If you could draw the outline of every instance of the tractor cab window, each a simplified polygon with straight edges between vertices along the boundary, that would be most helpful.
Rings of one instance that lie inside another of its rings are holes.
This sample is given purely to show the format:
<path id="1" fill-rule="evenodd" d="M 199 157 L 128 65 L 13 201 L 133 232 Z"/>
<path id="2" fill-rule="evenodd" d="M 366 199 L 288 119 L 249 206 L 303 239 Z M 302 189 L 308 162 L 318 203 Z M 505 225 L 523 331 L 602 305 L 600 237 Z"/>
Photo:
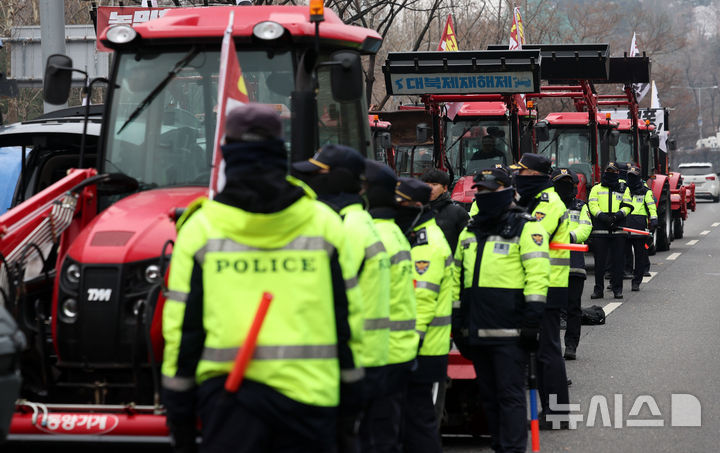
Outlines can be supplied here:
<path id="1" fill-rule="evenodd" d="M 138 180 L 142 188 L 194 185 L 206 186 L 209 182 L 217 114 L 217 99 L 219 67 L 219 49 L 208 50 L 202 47 L 172 51 L 165 48 L 158 52 L 118 53 L 117 79 L 120 89 L 114 90 L 111 101 L 109 125 L 106 135 L 106 155 L 102 167 L 104 171 L 124 173 Z M 270 104 L 281 114 L 285 125 L 284 137 L 287 142 L 290 137 L 290 93 L 292 89 L 293 71 L 292 53 L 280 50 L 245 50 L 239 49 L 237 53 L 241 76 L 233 83 L 240 101 Z"/>
<path id="2" fill-rule="evenodd" d="M 618 162 L 635 162 L 635 159 L 633 149 L 633 133 L 630 131 L 621 131 L 619 137 L 618 143 L 614 147 L 610 147 L 610 160 Z"/>
<path id="3" fill-rule="evenodd" d="M 427 170 L 433 168 L 433 150 L 432 146 L 424 145 L 419 145 L 415 146 L 398 146 L 395 158 L 396 171 L 399 176 L 412 177 L 416 177 L 420 176 Z"/>
<path id="4" fill-rule="evenodd" d="M 497 163 L 508 165 L 512 163 L 512 158 L 509 143 L 509 127 L 507 122 L 502 121 L 474 120 L 462 120 L 454 123 L 448 123 L 445 143 L 447 155 L 457 177 L 472 175 Z"/>
<path id="5" fill-rule="evenodd" d="M 549 141 L 539 141 L 537 146 L 539 154 L 544 155 L 550 159 L 553 167 L 560 168 L 564 167 L 569 168 L 585 176 L 585 180 L 589 182 L 593 182 L 593 168 L 591 156 L 589 131 L 582 129 L 549 128 Z"/>

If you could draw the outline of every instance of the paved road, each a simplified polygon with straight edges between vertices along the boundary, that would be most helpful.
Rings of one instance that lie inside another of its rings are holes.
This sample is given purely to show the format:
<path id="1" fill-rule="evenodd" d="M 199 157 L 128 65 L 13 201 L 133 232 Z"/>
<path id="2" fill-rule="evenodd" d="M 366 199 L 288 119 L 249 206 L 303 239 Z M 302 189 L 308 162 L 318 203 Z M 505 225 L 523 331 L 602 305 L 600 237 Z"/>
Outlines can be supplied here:
<path id="1" fill-rule="evenodd" d="M 695 452 L 718 451 L 720 444 L 720 306 L 717 301 L 720 290 L 720 204 L 701 202 L 685 226 L 685 238 L 673 241 L 670 252 L 661 252 L 651 258 L 653 277 L 636 292 L 629 292 L 629 281 L 625 281 L 625 296 L 620 306 L 611 298 L 591 301 L 592 277 L 587 281 L 582 306 L 597 304 L 612 309 L 604 326 L 584 326 L 576 361 L 567 363 L 568 376 L 574 381 L 569 391 L 571 403 L 578 404 L 580 410 L 572 413 L 583 417 L 576 430 L 541 432 L 542 452 Z M 445 452 L 490 452 L 487 441 L 444 438 Z M 700 427 L 681 427 L 696 422 L 694 398 L 701 404 Z M 597 408 L 607 407 L 607 426 L 603 426 L 602 410 L 591 410 L 591 400 Z M 650 409 L 653 401 L 658 406 L 654 416 Z M 641 422 L 663 426 L 636 426 Z M 591 413 L 596 413 L 594 423 L 589 420 Z M 636 404 L 640 412 L 632 411 Z"/>

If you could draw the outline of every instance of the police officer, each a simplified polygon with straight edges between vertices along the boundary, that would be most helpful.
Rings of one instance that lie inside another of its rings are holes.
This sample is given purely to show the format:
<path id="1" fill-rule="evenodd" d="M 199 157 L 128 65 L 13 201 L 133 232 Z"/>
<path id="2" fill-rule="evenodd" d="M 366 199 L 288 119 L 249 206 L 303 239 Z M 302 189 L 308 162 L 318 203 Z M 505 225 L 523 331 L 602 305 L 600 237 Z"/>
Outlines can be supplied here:
<path id="1" fill-rule="evenodd" d="M 572 170 L 567 168 L 561 168 L 553 171 L 551 178 L 556 191 L 568 209 L 570 225 L 570 238 L 572 243 L 582 243 L 587 240 L 592 229 L 592 225 L 586 203 L 576 197 L 579 180 L 576 173 Z M 569 360 L 575 360 L 580 337 L 581 325 L 581 298 L 586 277 L 585 265 L 583 252 L 573 250 L 570 254 L 570 266 L 568 288 L 567 325 L 564 338 L 565 344 L 564 359 Z"/>
<path id="2" fill-rule="evenodd" d="M 354 262 L 351 270 L 358 273 L 358 282 L 349 282 L 350 286 L 358 283 L 365 307 L 361 314 L 357 314 L 362 320 L 362 339 L 360 364 L 365 368 L 366 375 L 367 403 L 372 415 L 375 411 L 374 407 L 385 394 L 386 370 L 389 355 L 390 277 L 390 262 L 383 243 L 370 215 L 363 207 L 363 201 L 360 195 L 365 168 L 365 158 L 354 149 L 341 145 L 325 145 L 314 157 L 306 161 L 293 163 L 293 169 L 309 176 L 307 181 L 318 194 L 319 199 L 335 209 L 342 218 L 345 230 L 353 239 L 350 246 Z M 340 435 L 342 451 L 357 451 L 354 429 L 357 425 L 353 408 L 340 409 L 351 409 L 349 414 L 343 414 L 341 421 L 346 429 Z"/>
<path id="3" fill-rule="evenodd" d="M 543 408 L 543 416 L 554 414 L 563 414 L 568 412 L 550 406 L 550 396 L 554 394 L 554 400 L 561 405 L 569 404 L 569 394 L 565 363 L 563 359 L 560 338 L 560 311 L 567 309 L 570 254 L 567 250 L 551 250 L 550 255 L 551 273 L 546 306 L 542 316 L 538 354 L 538 381 L 541 401 Z M 570 226 L 567 208 L 556 192 L 550 179 L 551 163 L 547 157 L 537 154 L 525 153 L 519 161 L 519 172 L 515 179 L 517 191 L 520 197 L 518 204 L 526 208 L 528 212 L 539 221 L 548 234 L 550 242 L 568 243 L 570 239 Z M 544 416 L 540 421 L 541 429 L 552 426 Z M 562 427 L 566 427 L 567 423 L 562 423 Z"/>
<path id="4" fill-rule="evenodd" d="M 395 220 L 410 242 L 417 307 L 416 329 L 420 337 L 420 347 L 417 358 L 417 368 L 411 376 L 406 401 L 403 428 L 403 447 L 405 452 L 438 452 L 442 450 L 433 398 L 433 386 L 439 386 L 440 381 L 447 378 L 447 364 L 450 340 L 453 282 L 453 258 L 449 246 L 428 205 L 431 189 L 427 184 L 411 178 L 401 178 L 396 191 L 396 200 L 400 206 Z"/>
<path id="5" fill-rule="evenodd" d="M 202 451 L 223 452 L 334 451 L 337 408 L 341 400 L 357 400 L 363 373 L 351 344 L 359 340 L 348 324 L 348 312 L 360 311 L 362 302 L 357 287 L 345 284 L 357 280 L 348 260 L 350 240 L 336 214 L 324 204 L 315 201 L 313 192 L 288 175 L 281 120 L 271 107 L 249 103 L 228 113 L 223 151 L 227 184 L 214 200 L 201 199 L 192 204 L 178 222 L 178 235 L 174 247 L 163 314 L 164 354 L 162 368 L 163 399 L 174 444 L 178 451 L 195 451 L 196 409 L 202 421 Z M 257 340 L 255 352 L 238 393 L 228 394 L 223 387 L 239 349 L 244 343 L 262 295 L 266 290 L 275 295 Z"/>
<path id="6" fill-rule="evenodd" d="M 369 204 L 369 211 L 390 259 L 390 330 L 389 353 L 384 397 L 376 400 L 376 403 L 368 408 L 360 427 L 361 448 L 363 452 L 401 452 L 401 440 L 400 436 L 403 404 L 406 396 L 412 364 L 417 355 L 419 336 L 415 329 L 416 317 L 416 302 L 413 283 L 413 268 L 410 244 L 394 220 L 397 213 L 397 204 L 395 200 L 395 190 L 397 183 L 397 176 L 387 165 L 371 160 L 366 160 L 366 170 L 367 188 L 365 194 Z"/>
<path id="7" fill-rule="evenodd" d="M 421 180 L 432 187 L 430 206 L 435 212 L 435 218 L 436 222 L 443 232 L 452 252 L 456 247 L 459 234 L 467 224 L 469 217 L 467 211 L 452 200 L 448 191 L 448 187 L 450 184 L 450 178 L 447 172 L 435 168 L 427 170 L 421 177 Z"/>
<path id="8" fill-rule="evenodd" d="M 501 163 L 495 163 L 488 169 L 493 169 L 500 170 L 507 175 L 507 178 L 502 178 L 502 180 L 497 180 L 503 185 L 506 181 L 510 181 L 510 187 L 514 187 L 514 181 L 513 183 L 514 176 L 509 167 Z M 472 201 L 469 212 L 470 218 L 478 213 L 478 208 L 475 200 Z"/>
<path id="9" fill-rule="evenodd" d="M 591 298 L 596 299 L 603 297 L 603 289 L 604 267 L 601 263 L 606 263 L 609 255 L 612 263 L 611 284 L 615 299 L 623 299 L 623 274 L 626 232 L 622 230 L 626 217 L 632 209 L 630 193 L 626 186 L 619 181 L 619 166 L 614 162 L 610 162 L 601 178 L 601 182 L 593 186 L 588 197 L 588 207 L 592 218 L 593 228 L 591 235 L 593 239 L 593 250 L 595 266 L 595 286 Z"/>
<path id="10" fill-rule="evenodd" d="M 657 227 L 658 223 L 656 204 L 652 192 L 646 185 L 642 179 L 640 169 L 634 166 L 627 171 L 627 183 L 630 193 L 633 207 L 631 212 L 628 216 L 626 222 L 627 227 L 635 229 L 644 230 L 648 229 L 653 232 Z M 634 252 L 634 272 L 631 290 L 638 291 L 644 275 L 650 264 L 647 254 L 646 244 L 647 237 L 636 233 L 630 233 L 629 237 L 629 241 Z"/>
<path id="11" fill-rule="evenodd" d="M 537 351 L 540 322 L 545 305 L 550 275 L 548 235 L 538 221 L 513 204 L 514 195 L 509 176 L 500 169 L 486 169 L 475 175 L 473 188 L 478 188 L 475 198 L 479 211 L 460 235 L 460 241 L 454 257 L 455 300 L 459 300 L 459 307 L 453 310 L 453 337 L 463 356 L 473 361 L 482 400 L 492 439 L 492 449 L 497 452 L 525 452 L 527 441 L 525 382 L 526 353 Z"/>

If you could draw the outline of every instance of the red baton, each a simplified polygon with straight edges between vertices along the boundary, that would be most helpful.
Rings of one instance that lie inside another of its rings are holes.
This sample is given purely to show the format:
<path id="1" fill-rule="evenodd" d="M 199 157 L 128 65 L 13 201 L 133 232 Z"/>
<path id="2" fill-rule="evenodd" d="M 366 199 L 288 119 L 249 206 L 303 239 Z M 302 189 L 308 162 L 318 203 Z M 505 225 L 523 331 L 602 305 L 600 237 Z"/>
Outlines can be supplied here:
<path id="1" fill-rule="evenodd" d="M 236 356 L 234 365 L 225 383 L 225 390 L 230 393 L 236 393 L 241 383 L 250 360 L 254 352 L 260 329 L 263 323 L 270 304 L 274 296 L 268 292 L 264 292 L 252 324 L 249 330 L 244 344 L 240 347 Z"/>
<path id="2" fill-rule="evenodd" d="M 587 252 L 589 249 L 588 245 L 584 244 L 569 244 L 563 243 L 551 242 L 549 246 L 550 250 L 567 250 L 574 251 Z"/>
<path id="3" fill-rule="evenodd" d="M 626 232 L 639 234 L 648 236 L 652 234 L 651 233 L 647 231 L 644 230 L 640 230 L 631 228 L 623 227 L 622 230 Z"/>

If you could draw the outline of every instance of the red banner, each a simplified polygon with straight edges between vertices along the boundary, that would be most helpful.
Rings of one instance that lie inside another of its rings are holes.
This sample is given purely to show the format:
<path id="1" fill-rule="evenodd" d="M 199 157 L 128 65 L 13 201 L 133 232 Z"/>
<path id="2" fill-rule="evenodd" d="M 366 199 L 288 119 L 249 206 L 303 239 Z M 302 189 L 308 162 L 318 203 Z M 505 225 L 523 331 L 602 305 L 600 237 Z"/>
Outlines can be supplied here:
<path id="1" fill-rule="evenodd" d="M 117 7 L 99 6 L 97 13 L 97 25 L 96 36 L 99 37 L 108 26 L 119 24 L 126 24 L 131 26 L 161 17 L 171 8 L 130 7 Z M 98 38 L 97 45 L 98 51 L 110 51 L 112 50 L 102 45 Z"/>
<path id="2" fill-rule="evenodd" d="M 519 8 L 515 7 L 513 11 L 513 24 L 511 29 L 510 36 L 509 49 L 512 50 L 518 49 L 522 49 L 522 45 L 525 43 L 524 30 Z"/>
<path id="3" fill-rule="evenodd" d="M 451 14 L 449 15 L 446 22 L 441 40 L 438 47 L 437 51 L 458 51 L 458 47 Z"/>

